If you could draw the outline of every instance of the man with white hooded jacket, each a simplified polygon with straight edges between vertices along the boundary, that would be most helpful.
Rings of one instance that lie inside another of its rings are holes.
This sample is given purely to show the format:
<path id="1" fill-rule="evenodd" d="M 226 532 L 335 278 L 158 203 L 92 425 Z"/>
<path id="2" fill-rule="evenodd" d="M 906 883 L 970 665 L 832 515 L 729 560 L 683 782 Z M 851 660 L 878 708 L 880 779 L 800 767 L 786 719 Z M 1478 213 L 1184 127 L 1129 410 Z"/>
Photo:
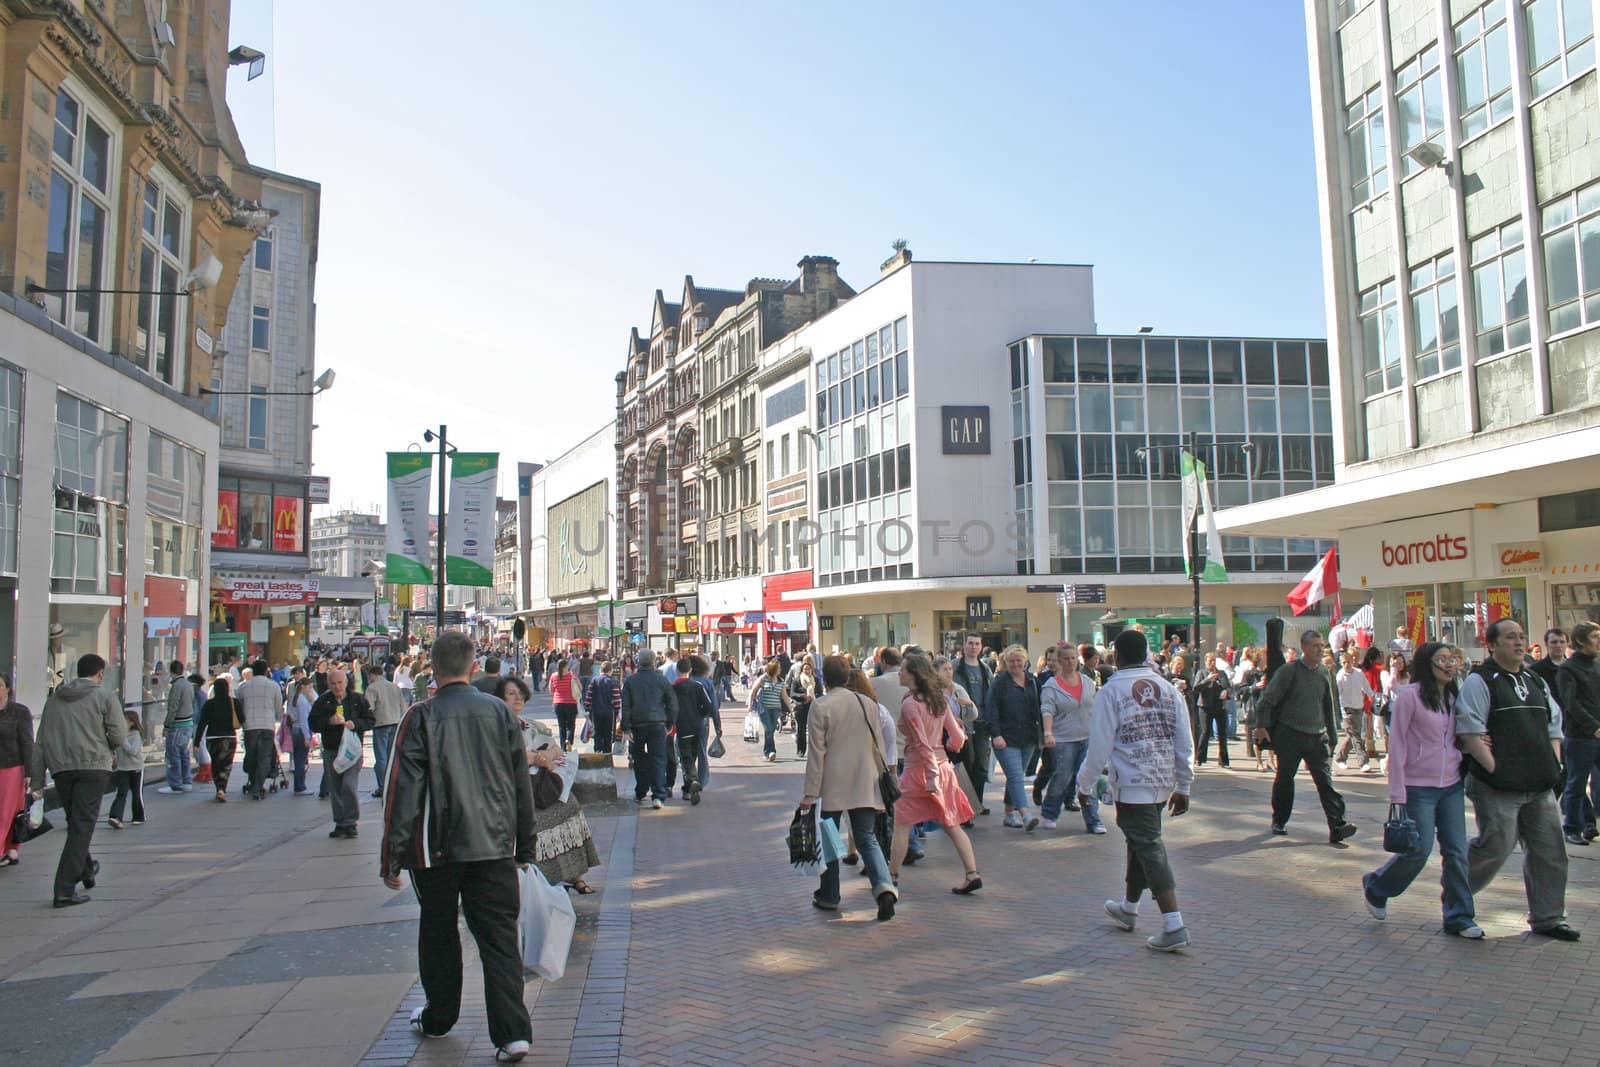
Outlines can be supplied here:
<path id="1" fill-rule="evenodd" d="M 1154 950 L 1172 952 L 1189 947 L 1189 936 L 1178 907 L 1176 886 L 1163 841 L 1161 825 L 1163 807 L 1175 817 L 1187 811 L 1193 776 L 1193 742 L 1186 704 L 1173 686 L 1148 666 L 1148 643 L 1142 632 L 1126 629 L 1114 641 L 1117 670 L 1099 690 L 1094 703 L 1088 752 L 1079 772 L 1076 787 L 1081 803 L 1089 803 L 1100 769 L 1109 763 L 1109 781 L 1116 807 L 1117 823 L 1127 842 L 1126 889 L 1124 901 L 1106 900 L 1104 909 L 1113 922 L 1126 931 L 1134 930 L 1141 895 L 1148 888 L 1162 911 L 1163 931 L 1146 942 Z"/>

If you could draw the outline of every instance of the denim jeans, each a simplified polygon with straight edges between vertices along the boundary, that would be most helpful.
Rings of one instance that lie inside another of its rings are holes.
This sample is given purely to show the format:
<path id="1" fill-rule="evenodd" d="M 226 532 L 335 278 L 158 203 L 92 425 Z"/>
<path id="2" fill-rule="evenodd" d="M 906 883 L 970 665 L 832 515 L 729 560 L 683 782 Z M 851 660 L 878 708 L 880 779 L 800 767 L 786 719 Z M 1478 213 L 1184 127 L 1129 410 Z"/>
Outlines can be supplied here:
<path id="1" fill-rule="evenodd" d="M 669 799 L 671 782 L 668 778 L 667 744 L 666 727 L 661 723 L 633 724 L 631 731 L 633 736 L 631 756 L 635 778 L 635 799 L 642 801 L 647 794 L 663 800 Z"/>
<path id="2" fill-rule="evenodd" d="M 1024 774 L 1024 770 L 1035 746 L 1029 745 L 1022 746 L 1007 744 L 1005 748 L 997 748 L 993 751 L 1006 776 L 1005 799 L 1007 806 L 1013 809 L 1026 809 L 1029 801 Z"/>
<path id="3" fill-rule="evenodd" d="M 375 763 L 377 789 L 381 792 L 385 786 L 389 758 L 398 724 L 374 727 L 370 733 Z"/>
<path id="4" fill-rule="evenodd" d="M 891 888 L 892 884 L 887 865 L 874 830 L 878 810 L 871 808 L 849 809 L 851 840 L 871 883 L 874 897 Z M 819 897 L 824 903 L 837 904 L 840 899 L 840 862 L 836 860 L 826 865 L 821 875 Z M 839 825 L 844 811 L 824 811 L 821 815 Z"/>
<path id="5" fill-rule="evenodd" d="M 1600 738 L 1567 738 L 1564 743 L 1566 767 L 1566 779 L 1562 803 L 1564 832 L 1579 833 L 1596 827 L 1595 807 L 1600 798 Z"/>
<path id="6" fill-rule="evenodd" d="M 192 778 L 190 760 L 190 745 L 192 741 L 193 728 L 190 723 L 176 726 L 166 734 L 165 755 L 166 785 L 170 790 L 177 790 L 183 786 L 192 784 Z"/>
<path id="7" fill-rule="evenodd" d="M 759 708 L 759 715 L 764 729 L 763 755 L 774 755 L 776 751 L 775 739 L 778 716 L 778 712 L 763 708 Z"/>
<path id="8" fill-rule="evenodd" d="M 1054 750 L 1054 769 L 1048 785 L 1042 807 L 1042 814 L 1045 819 L 1055 820 L 1061 813 L 1064 800 L 1071 790 L 1087 755 L 1089 741 L 1085 739 L 1077 741 L 1058 742 Z M 1093 788 L 1091 784 L 1090 791 L 1091 801 L 1081 809 L 1086 830 L 1092 831 L 1101 824 L 1098 801 L 1093 798 Z"/>
<path id="9" fill-rule="evenodd" d="M 1425 867 L 1437 838 L 1442 861 L 1443 923 L 1446 930 L 1454 932 L 1474 924 L 1474 901 L 1469 887 L 1464 787 L 1462 782 L 1446 787 L 1407 786 L 1406 812 L 1417 824 L 1420 839 L 1416 849 L 1397 855 L 1363 880 L 1371 897 L 1384 900 L 1401 895 Z"/>
<path id="10" fill-rule="evenodd" d="M 309 744 L 307 738 L 296 732 L 293 735 L 293 787 L 296 793 L 302 793 L 307 791 L 306 781 L 309 752 Z"/>

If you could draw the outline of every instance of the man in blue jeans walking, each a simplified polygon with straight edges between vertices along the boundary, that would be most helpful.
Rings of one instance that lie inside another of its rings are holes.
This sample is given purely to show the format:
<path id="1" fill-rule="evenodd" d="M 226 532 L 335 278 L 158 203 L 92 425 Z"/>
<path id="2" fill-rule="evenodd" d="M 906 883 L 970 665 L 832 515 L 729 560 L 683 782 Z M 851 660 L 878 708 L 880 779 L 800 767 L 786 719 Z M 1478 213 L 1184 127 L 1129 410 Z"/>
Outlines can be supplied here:
<path id="1" fill-rule="evenodd" d="M 175 659 L 170 665 L 171 679 L 166 699 L 166 712 L 164 720 L 166 784 L 157 791 L 168 795 L 193 791 L 189 747 L 192 740 L 196 690 L 184 673 L 184 663 Z"/>
<path id="2" fill-rule="evenodd" d="M 668 681 L 657 668 L 655 651 L 647 649 L 640 652 L 637 671 L 625 680 L 622 690 L 622 706 L 619 733 L 630 741 L 635 781 L 635 800 L 642 805 L 647 794 L 651 796 L 653 809 L 661 809 L 671 794 L 667 768 L 667 726 L 677 719 L 677 700 Z"/>
<path id="3" fill-rule="evenodd" d="M 1573 626 L 1570 636 L 1571 653 L 1555 673 L 1555 692 L 1563 712 L 1565 775 L 1565 784 L 1562 804 L 1564 839 L 1570 845 L 1585 847 L 1598 836 L 1596 828 L 1595 797 L 1600 795 L 1600 668 L 1596 658 L 1600 651 L 1600 625 L 1585 621 Z"/>

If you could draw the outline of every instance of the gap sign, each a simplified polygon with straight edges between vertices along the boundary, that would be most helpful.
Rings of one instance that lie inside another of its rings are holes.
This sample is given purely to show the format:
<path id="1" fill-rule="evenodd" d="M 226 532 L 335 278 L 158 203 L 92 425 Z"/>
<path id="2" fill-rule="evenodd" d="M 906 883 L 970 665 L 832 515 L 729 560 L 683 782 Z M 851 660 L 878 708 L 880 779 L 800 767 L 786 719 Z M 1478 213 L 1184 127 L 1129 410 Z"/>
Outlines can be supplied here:
<path id="1" fill-rule="evenodd" d="M 988 455 L 991 451 L 991 431 L 990 408 L 986 406 L 941 406 L 942 454 L 975 454 Z"/>

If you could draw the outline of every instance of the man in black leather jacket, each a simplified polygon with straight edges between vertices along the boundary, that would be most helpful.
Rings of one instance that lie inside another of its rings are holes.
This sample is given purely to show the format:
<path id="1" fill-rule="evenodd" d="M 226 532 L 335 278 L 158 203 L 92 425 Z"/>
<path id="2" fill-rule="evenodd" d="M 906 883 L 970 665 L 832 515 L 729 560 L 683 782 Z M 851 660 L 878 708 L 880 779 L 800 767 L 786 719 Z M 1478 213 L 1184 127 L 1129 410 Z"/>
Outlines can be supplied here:
<path id="1" fill-rule="evenodd" d="M 623 682 L 620 733 L 632 741 L 631 755 L 635 776 L 635 800 L 642 805 L 647 793 L 651 795 L 653 807 L 659 809 L 670 796 L 671 781 L 668 770 L 667 729 L 678 717 L 677 700 L 667 679 L 657 668 L 654 650 L 644 649 L 639 654 L 638 670 Z"/>
<path id="2" fill-rule="evenodd" d="M 447 633 L 435 642 L 431 653 L 439 689 L 432 698 L 413 705 L 398 726 L 386 796 L 381 862 L 382 879 L 391 889 L 401 889 L 400 870 L 409 870 L 420 903 L 419 970 L 427 1002 L 411 1014 L 412 1028 L 426 1037 L 444 1036 L 458 1020 L 463 971 L 457 921 L 458 902 L 479 945 L 490 1037 L 505 1060 L 519 1060 L 528 1052 L 532 1025 L 523 1001 L 523 962 L 518 927 L 520 894 L 517 871 L 535 859 L 534 802 L 520 724 L 503 702 L 470 685 L 474 647 L 465 634 Z"/>

